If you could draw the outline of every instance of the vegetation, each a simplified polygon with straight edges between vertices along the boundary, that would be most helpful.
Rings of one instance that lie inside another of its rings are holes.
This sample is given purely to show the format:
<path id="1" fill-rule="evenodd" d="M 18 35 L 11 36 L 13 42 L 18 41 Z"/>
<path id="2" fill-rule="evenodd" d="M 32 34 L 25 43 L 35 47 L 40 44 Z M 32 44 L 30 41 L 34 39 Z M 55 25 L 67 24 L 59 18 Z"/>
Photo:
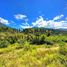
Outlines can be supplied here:
<path id="1" fill-rule="evenodd" d="M 18 30 L 7 27 L 1 25 L 0 28 L 0 67 L 67 67 L 67 33 L 66 35 L 67 31 L 57 30 L 52 29 L 36 28 L 31 28 L 22 30 Z"/>

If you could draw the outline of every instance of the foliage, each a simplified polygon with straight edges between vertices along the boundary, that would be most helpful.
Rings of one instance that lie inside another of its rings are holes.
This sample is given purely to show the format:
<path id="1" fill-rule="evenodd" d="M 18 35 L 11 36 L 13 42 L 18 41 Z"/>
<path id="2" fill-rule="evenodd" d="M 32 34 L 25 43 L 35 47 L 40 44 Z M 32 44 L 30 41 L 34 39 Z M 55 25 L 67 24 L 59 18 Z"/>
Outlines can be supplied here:
<path id="1" fill-rule="evenodd" d="M 65 34 L 66 32 L 60 30 L 60 31 L 55 30 L 51 29 L 38 28 L 34 28 L 24 29 L 23 31 L 19 30 L 16 30 L 11 28 L 0 26 L 0 67 L 67 67 L 67 34 Z"/>

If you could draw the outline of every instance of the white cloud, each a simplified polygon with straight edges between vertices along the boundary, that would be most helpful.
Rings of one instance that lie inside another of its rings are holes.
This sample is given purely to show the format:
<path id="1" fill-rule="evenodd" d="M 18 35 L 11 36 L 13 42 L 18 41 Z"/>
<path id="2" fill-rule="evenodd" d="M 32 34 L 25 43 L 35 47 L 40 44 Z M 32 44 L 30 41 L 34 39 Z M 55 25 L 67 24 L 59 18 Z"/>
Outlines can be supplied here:
<path id="1" fill-rule="evenodd" d="M 59 28 L 63 25 L 62 24 L 61 22 L 54 22 L 54 28 Z"/>
<path id="2" fill-rule="evenodd" d="M 26 22 L 27 23 L 23 23 L 19 26 L 24 29 L 27 28 L 32 28 L 32 26 L 31 26 Z"/>
<path id="3" fill-rule="evenodd" d="M 56 28 L 63 28 L 61 27 L 67 28 L 67 21 L 66 20 L 60 21 L 62 20 L 58 21 L 57 20 L 61 19 L 64 15 L 61 15 L 54 17 L 53 20 L 47 20 L 49 21 L 45 20 L 44 19 L 41 15 L 35 22 L 32 22 L 32 27 L 45 27 L 58 29 Z M 57 21 L 55 21 L 55 20 L 56 20 Z"/>
<path id="4" fill-rule="evenodd" d="M 61 21 L 56 21 L 50 20 L 46 22 L 48 23 L 47 26 L 49 28 L 56 28 L 54 29 L 59 28 L 62 26 L 63 26 L 63 22 Z"/>
<path id="5" fill-rule="evenodd" d="M 65 28 L 66 29 L 67 28 L 67 20 L 61 20 L 64 17 L 64 15 L 60 15 L 53 18 L 52 20 L 47 20 L 43 18 L 42 16 L 39 16 L 36 21 L 32 22 L 32 25 L 29 25 L 29 23 L 28 23 L 28 19 L 26 18 L 27 16 L 25 17 L 25 22 L 20 25 L 21 28 L 32 28 L 32 27 L 45 27 L 45 28 L 55 28 L 55 29 L 58 29 L 58 28 Z M 20 18 L 21 19 L 21 18 Z M 22 18 L 23 19 L 23 18 Z M 59 19 L 60 19 L 60 20 Z M 59 20 L 59 21 L 58 20 Z"/>
<path id="6" fill-rule="evenodd" d="M 22 25 L 30 26 L 29 25 L 26 21 L 26 23 L 22 23 Z"/>
<path id="7" fill-rule="evenodd" d="M 27 26 L 20 25 L 20 27 L 24 29 L 27 28 L 31 28 L 33 27 Z"/>
<path id="8" fill-rule="evenodd" d="M 9 21 L 5 19 L 0 17 L 0 23 L 7 24 L 5 25 L 9 24 Z"/>
<path id="9" fill-rule="evenodd" d="M 67 29 L 67 27 L 62 27 L 60 28 Z"/>
<path id="10" fill-rule="evenodd" d="M 17 14 L 13 16 L 18 20 L 22 20 L 26 22 L 24 22 L 19 26 L 22 28 L 30 28 L 31 26 L 27 23 L 28 21 L 28 19 L 26 15 L 21 14 Z"/>
<path id="11" fill-rule="evenodd" d="M 61 15 L 54 17 L 53 20 L 58 20 L 62 18 L 63 16 L 64 18 L 64 15 Z"/>
<path id="12" fill-rule="evenodd" d="M 33 27 L 35 26 L 39 27 L 43 27 L 47 26 L 47 24 L 45 20 L 44 20 L 42 16 L 39 16 L 39 17 L 36 21 L 32 23 Z"/>
<path id="13" fill-rule="evenodd" d="M 28 22 L 29 19 L 27 18 L 26 17 L 25 22 Z"/>
<path id="14" fill-rule="evenodd" d="M 27 18 L 27 16 L 22 14 L 17 14 L 13 16 L 18 20 L 23 20 Z"/>

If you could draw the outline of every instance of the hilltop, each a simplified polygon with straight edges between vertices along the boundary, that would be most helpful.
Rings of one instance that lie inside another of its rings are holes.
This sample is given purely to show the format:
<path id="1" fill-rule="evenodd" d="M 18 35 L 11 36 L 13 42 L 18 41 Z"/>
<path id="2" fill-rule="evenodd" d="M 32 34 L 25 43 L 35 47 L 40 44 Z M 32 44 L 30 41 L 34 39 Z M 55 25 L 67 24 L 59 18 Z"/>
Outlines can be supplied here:
<path id="1" fill-rule="evenodd" d="M 8 32 L 8 33 L 10 32 L 15 33 L 13 32 L 18 32 L 18 30 L 5 25 L 5 24 L 0 23 L 0 32 Z"/>

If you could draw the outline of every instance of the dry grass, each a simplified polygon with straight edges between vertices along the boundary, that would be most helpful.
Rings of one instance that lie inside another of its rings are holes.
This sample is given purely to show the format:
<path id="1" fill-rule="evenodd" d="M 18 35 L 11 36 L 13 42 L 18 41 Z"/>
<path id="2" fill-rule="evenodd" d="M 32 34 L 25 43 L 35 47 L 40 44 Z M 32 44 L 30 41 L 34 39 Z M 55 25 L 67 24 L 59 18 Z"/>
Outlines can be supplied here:
<path id="1" fill-rule="evenodd" d="M 61 60 L 63 59 L 59 59 L 59 54 L 60 56 L 59 51 L 59 47 L 57 46 L 58 47 L 55 46 L 51 46 L 49 49 L 47 46 L 47 49 L 44 45 L 36 46 L 37 45 L 33 46 L 35 45 L 28 46 L 27 45 L 25 49 L 25 45 L 23 48 L 17 49 L 15 49 L 19 47 L 19 46 L 15 44 L 14 46 L 8 46 L 10 47 L 0 49 L 0 67 L 65 67 L 65 64 L 61 63 Z M 26 49 L 27 47 L 27 51 Z M 67 59 L 66 57 L 65 59 Z"/>

